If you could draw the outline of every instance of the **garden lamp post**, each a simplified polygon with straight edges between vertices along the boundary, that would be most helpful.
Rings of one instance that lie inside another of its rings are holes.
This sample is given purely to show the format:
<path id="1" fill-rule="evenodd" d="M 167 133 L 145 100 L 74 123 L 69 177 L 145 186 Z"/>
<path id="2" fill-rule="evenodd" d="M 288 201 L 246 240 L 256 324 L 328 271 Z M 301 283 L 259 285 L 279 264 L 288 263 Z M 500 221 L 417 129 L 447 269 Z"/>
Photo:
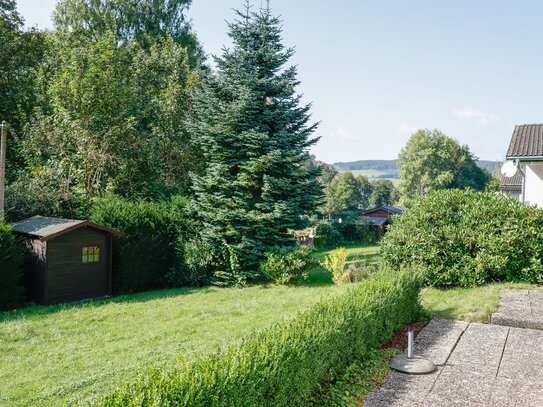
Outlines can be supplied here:
<path id="1" fill-rule="evenodd" d="M 7 125 L 3 120 L 0 126 L 0 221 L 3 221 L 4 217 L 4 207 L 5 185 L 5 168 L 7 141 Z"/>

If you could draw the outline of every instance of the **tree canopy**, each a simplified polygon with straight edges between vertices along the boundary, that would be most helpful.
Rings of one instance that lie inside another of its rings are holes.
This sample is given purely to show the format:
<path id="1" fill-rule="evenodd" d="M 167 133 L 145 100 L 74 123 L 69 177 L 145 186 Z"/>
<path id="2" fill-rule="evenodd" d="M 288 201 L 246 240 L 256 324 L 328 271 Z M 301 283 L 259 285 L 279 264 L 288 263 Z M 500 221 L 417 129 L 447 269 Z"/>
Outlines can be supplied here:
<path id="1" fill-rule="evenodd" d="M 311 136 L 317 125 L 310 123 L 309 105 L 302 105 L 296 90 L 298 83 L 296 66 L 286 66 L 294 51 L 283 46 L 281 36 L 281 21 L 266 7 L 253 12 L 248 5 L 243 12 L 236 12 L 237 19 L 228 26 L 233 45 L 232 49 L 225 49 L 221 57 L 216 58 L 218 72 L 205 81 L 203 89 L 196 99 L 191 130 L 192 142 L 200 149 L 206 163 L 204 175 L 194 177 L 195 212 L 202 222 L 202 238 L 216 246 L 226 244 L 238 259 L 241 270 L 255 269 L 266 250 L 273 246 L 287 244 L 293 240 L 286 231 L 299 225 L 301 215 L 312 212 L 317 205 L 321 190 L 316 171 L 306 164 L 311 160 L 307 149 L 318 140 Z"/>
<path id="2" fill-rule="evenodd" d="M 415 197 L 424 195 L 436 190 L 456 188 L 460 189 L 471 188 L 475 190 L 484 190 L 489 178 L 488 172 L 477 166 L 476 159 L 470 151 L 468 145 L 461 145 L 454 139 L 447 136 L 438 130 L 420 130 L 412 135 L 406 146 L 402 149 L 399 155 L 400 182 L 398 187 L 404 204 L 409 205 Z"/>

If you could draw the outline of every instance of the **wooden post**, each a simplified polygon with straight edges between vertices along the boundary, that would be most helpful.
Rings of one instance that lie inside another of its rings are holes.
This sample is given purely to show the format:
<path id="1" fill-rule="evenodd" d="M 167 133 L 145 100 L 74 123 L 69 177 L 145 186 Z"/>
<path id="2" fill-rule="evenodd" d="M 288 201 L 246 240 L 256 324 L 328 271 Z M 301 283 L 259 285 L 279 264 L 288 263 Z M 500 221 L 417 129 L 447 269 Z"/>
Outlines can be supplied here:
<path id="1" fill-rule="evenodd" d="M 0 221 L 4 221 L 4 207 L 5 185 L 5 170 L 6 160 L 7 138 L 7 124 L 3 121 L 0 125 Z"/>

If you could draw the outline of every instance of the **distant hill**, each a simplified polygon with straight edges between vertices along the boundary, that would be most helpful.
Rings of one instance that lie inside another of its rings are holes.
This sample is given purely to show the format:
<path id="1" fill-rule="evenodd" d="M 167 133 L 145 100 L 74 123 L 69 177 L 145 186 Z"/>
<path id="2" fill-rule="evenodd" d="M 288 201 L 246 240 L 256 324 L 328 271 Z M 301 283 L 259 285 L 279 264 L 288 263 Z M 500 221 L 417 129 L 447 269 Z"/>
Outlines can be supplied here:
<path id="1" fill-rule="evenodd" d="M 389 179 L 394 182 L 399 181 L 398 159 L 394 160 L 364 160 L 349 162 L 339 162 L 332 164 L 337 171 L 342 172 L 350 171 L 357 175 L 365 175 L 369 180 L 382 179 Z M 495 161 L 480 160 L 476 163 L 481 167 L 486 169 L 493 175 L 496 164 Z"/>

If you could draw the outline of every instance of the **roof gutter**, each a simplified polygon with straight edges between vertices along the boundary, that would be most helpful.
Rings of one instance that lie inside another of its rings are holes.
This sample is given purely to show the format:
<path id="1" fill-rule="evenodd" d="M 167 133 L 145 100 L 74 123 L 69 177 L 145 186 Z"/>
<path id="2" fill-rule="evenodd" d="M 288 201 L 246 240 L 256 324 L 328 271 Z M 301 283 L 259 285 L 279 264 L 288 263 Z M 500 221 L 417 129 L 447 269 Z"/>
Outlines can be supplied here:
<path id="1" fill-rule="evenodd" d="M 532 161 L 543 161 L 543 156 L 506 156 L 506 160 L 513 160 Z"/>

